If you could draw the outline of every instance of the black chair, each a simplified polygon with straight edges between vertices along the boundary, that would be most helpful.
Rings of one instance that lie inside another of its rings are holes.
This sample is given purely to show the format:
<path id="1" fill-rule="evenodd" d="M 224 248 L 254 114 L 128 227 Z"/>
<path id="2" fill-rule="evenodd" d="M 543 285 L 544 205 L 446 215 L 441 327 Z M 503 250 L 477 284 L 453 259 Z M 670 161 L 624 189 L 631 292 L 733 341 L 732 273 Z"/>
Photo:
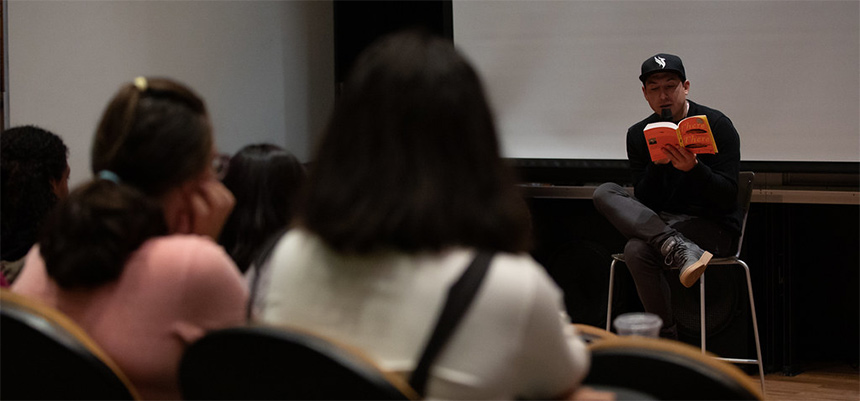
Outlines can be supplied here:
<path id="1" fill-rule="evenodd" d="M 595 342 L 610 338 L 614 338 L 618 336 L 613 332 L 589 325 L 580 323 L 573 323 L 573 325 L 576 329 L 579 336 L 586 344 L 591 344 Z"/>
<path id="2" fill-rule="evenodd" d="M 412 390 L 399 378 L 385 373 L 357 352 L 310 333 L 278 327 L 252 326 L 223 329 L 211 332 L 188 347 L 180 364 L 180 385 L 184 399 L 204 399 L 305 400 L 376 399 L 405 400 L 417 398 Z"/>
<path id="3" fill-rule="evenodd" d="M 7 290 L 0 290 L 0 361 L 0 399 L 131 400 L 139 398 L 135 389 L 115 364 L 80 327 L 60 312 Z"/>
<path id="4" fill-rule="evenodd" d="M 749 171 L 741 171 L 738 178 L 738 204 L 742 208 L 743 216 L 740 236 L 737 242 L 734 256 L 717 258 L 712 258 L 708 265 L 709 269 L 719 266 L 732 265 L 739 265 L 745 270 L 748 296 L 756 349 L 756 359 L 724 358 L 719 358 L 732 363 L 749 364 L 757 364 L 758 368 L 762 392 L 765 392 L 763 367 L 760 342 L 751 277 L 749 267 L 740 257 L 749 209 L 751 201 L 755 174 Z M 699 279 L 700 287 L 700 317 L 701 353 L 706 352 L 706 331 L 705 286 L 705 273 Z M 606 325 L 606 329 L 610 331 L 615 268 L 617 262 L 624 262 L 624 254 L 613 254 L 610 270 Z"/>
<path id="5" fill-rule="evenodd" d="M 588 346 L 591 351 L 591 364 L 589 372 L 583 383 L 598 388 L 626 389 L 645 394 L 659 400 L 762 400 L 763 396 L 752 379 L 734 365 L 700 352 L 698 348 L 677 341 L 633 336 L 619 336 L 615 338 L 604 339 Z"/>

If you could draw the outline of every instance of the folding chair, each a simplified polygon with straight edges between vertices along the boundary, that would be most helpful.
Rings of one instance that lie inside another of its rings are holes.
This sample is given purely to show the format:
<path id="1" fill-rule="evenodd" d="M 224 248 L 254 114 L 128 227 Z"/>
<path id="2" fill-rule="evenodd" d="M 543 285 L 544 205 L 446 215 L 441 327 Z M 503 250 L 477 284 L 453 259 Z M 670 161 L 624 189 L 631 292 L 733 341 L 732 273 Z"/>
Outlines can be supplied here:
<path id="1" fill-rule="evenodd" d="M 2 332 L 0 339 L 0 383 L 0 399 L 134 400 L 140 398 L 132 384 L 114 363 L 77 324 L 60 312 L 48 306 L 5 289 L 0 289 L 0 325 Z"/>
<path id="2" fill-rule="evenodd" d="M 572 324 L 575 328 L 579 336 L 586 344 L 590 344 L 596 341 L 617 337 L 616 333 L 593 326 L 585 324 L 579 323 L 574 323 Z"/>
<path id="3" fill-rule="evenodd" d="M 590 344 L 591 358 L 591 366 L 583 384 L 600 388 L 632 390 L 660 400 L 762 400 L 763 396 L 750 378 L 736 366 L 707 354 L 703 354 L 695 347 L 674 340 L 639 337 L 618 336 Z"/>
<path id="4" fill-rule="evenodd" d="M 409 386 L 397 377 L 384 372 L 358 352 L 311 333 L 288 328 L 261 326 L 250 326 L 224 329 L 210 332 L 187 348 L 180 364 L 180 388 L 185 399 L 212 399 L 297 400 L 385 399 L 408 400 L 417 398 Z"/>

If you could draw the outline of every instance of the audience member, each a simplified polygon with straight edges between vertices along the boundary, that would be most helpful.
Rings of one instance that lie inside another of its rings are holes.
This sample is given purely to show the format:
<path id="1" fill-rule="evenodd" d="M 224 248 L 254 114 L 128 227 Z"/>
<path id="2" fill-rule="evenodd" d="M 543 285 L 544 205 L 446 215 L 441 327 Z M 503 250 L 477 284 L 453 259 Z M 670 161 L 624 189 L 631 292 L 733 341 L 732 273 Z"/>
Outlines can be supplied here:
<path id="1" fill-rule="evenodd" d="M 24 264 L 24 257 L 34 244 L 44 218 L 57 202 L 68 194 L 68 181 L 70 170 L 67 163 L 68 149 L 60 137 L 44 129 L 30 125 L 9 128 L 0 134 L 0 165 L 2 165 L 0 212 L 0 246 L 2 246 L 2 257 L 0 263 L 0 272 L 7 282 L 14 282 Z"/>
<path id="2" fill-rule="evenodd" d="M 28 255 L 24 271 L 12 290 L 40 300 L 69 315 L 114 359 L 145 399 L 179 399 L 178 364 L 186 346 L 209 330 L 242 324 L 247 293 L 237 268 L 223 249 L 214 242 L 235 200 L 210 169 L 214 146 L 210 121 L 203 101 L 188 88 L 172 80 L 142 77 L 122 86 L 105 109 L 92 146 L 91 166 L 97 178 L 72 192 L 49 217 L 38 243 Z"/>
<path id="3" fill-rule="evenodd" d="M 244 147 L 229 160 L 229 166 L 222 182 L 236 197 L 236 205 L 226 222 L 218 241 L 233 259 L 243 274 L 247 272 L 259 248 L 271 236 L 288 226 L 294 211 L 296 195 L 305 178 L 305 167 L 289 152 L 278 146 L 270 144 L 253 144 Z"/>
<path id="4" fill-rule="evenodd" d="M 260 317 L 266 323 L 301 327 L 361 349 L 386 370 L 409 376 L 415 368 L 451 285 L 462 274 L 478 251 L 495 252 L 485 279 L 464 318 L 430 370 L 426 391 L 427 398 L 456 399 L 541 399 L 567 396 L 578 387 L 586 372 L 589 360 L 586 348 L 562 312 L 562 293 L 542 268 L 529 255 L 530 217 L 507 164 L 501 159 L 493 119 L 477 73 L 448 40 L 412 32 L 390 36 L 371 46 L 357 61 L 321 140 L 299 206 L 295 226 L 280 239 L 267 263 L 272 276 Z"/>

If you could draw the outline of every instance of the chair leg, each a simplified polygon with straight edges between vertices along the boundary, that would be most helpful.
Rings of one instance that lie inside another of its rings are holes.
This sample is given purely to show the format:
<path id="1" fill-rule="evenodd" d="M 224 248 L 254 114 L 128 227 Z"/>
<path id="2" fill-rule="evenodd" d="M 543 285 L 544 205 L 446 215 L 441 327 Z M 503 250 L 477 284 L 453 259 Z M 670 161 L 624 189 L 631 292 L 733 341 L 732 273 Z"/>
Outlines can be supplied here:
<path id="1" fill-rule="evenodd" d="M 701 350 L 704 355 L 706 352 L 706 323 L 705 300 L 705 275 L 703 272 L 699 279 L 700 281 L 700 326 L 701 346 Z"/>
<path id="2" fill-rule="evenodd" d="M 762 395 L 765 396 L 765 383 L 763 369 L 763 361 L 761 353 L 760 339 L 757 322 L 752 284 L 750 271 L 748 266 L 743 260 L 737 259 L 734 263 L 744 268 L 749 299 L 750 310 L 753 326 L 756 350 L 756 359 L 718 358 L 733 363 L 757 364 L 759 373 Z M 700 278 L 700 294 L 701 332 L 702 338 L 701 343 L 702 353 L 706 351 L 705 332 L 706 323 L 705 316 L 705 287 L 704 280 L 705 273 Z"/>
<path id="3" fill-rule="evenodd" d="M 611 318 L 612 306 L 614 283 L 614 279 L 615 267 L 617 260 L 613 259 L 610 267 L 609 278 L 608 300 L 607 302 L 606 331 L 611 331 Z"/>
<path id="4" fill-rule="evenodd" d="M 757 322 L 757 319 L 752 286 L 750 271 L 746 263 L 742 260 L 738 260 L 738 263 L 743 267 L 745 271 L 748 290 L 750 308 L 753 325 L 756 349 L 756 354 L 762 392 L 763 397 L 765 394 L 765 383 L 763 369 L 763 362 L 761 353 L 760 340 Z"/>

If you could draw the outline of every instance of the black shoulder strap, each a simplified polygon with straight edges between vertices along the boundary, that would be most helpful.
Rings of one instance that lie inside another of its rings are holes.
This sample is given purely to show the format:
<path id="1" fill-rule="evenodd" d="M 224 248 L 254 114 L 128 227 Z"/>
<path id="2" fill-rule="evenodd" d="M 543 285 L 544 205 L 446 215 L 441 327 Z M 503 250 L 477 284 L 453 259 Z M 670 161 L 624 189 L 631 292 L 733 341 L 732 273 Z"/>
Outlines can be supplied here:
<path id="1" fill-rule="evenodd" d="M 410 378 L 409 383 L 414 390 L 423 397 L 429 373 L 430 368 L 467 310 L 471 304 L 481 284 L 493 257 L 493 253 L 480 251 L 476 256 L 460 278 L 449 289 L 447 299 L 442 311 L 438 318 L 433 332 L 425 347 L 417 365 Z"/>

